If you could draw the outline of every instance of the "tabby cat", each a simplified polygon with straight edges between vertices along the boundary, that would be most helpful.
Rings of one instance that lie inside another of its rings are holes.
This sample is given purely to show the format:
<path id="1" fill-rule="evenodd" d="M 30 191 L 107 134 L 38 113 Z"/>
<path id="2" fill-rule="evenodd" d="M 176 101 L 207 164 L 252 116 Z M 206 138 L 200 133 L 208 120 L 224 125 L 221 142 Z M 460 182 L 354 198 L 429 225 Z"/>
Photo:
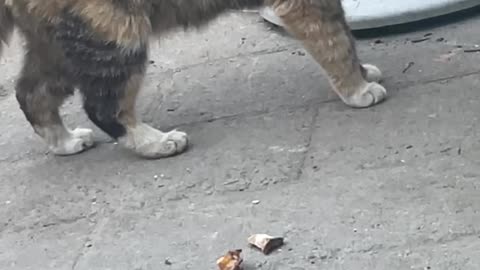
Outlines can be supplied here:
<path id="1" fill-rule="evenodd" d="M 325 70 L 335 91 L 345 104 L 354 107 L 367 107 L 382 101 L 386 96 L 386 90 L 378 82 L 382 74 L 377 67 L 367 64 L 361 65 L 357 57 L 354 41 L 346 22 L 341 0 L 0 0 L 0 45 L 7 42 L 15 26 L 26 39 L 26 53 L 23 66 L 16 85 L 16 97 L 24 114 L 36 133 L 43 138 L 52 153 L 59 155 L 69 155 L 81 152 L 93 146 L 92 130 L 83 128 L 68 129 L 63 123 L 59 113 L 59 108 L 67 97 L 77 89 L 82 93 L 84 106 L 89 119 L 121 145 L 144 158 L 159 158 L 181 153 L 188 147 L 188 137 L 183 131 L 162 132 L 140 121 L 135 114 L 135 104 L 145 73 L 148 56 L 149 39 L 160 35 L 168 30 L 202 26 L 226 11 L 260 7 L 264 5 L 270 6 L 283 21 L 288 32 L 303 44 L 307 51 Z"/>

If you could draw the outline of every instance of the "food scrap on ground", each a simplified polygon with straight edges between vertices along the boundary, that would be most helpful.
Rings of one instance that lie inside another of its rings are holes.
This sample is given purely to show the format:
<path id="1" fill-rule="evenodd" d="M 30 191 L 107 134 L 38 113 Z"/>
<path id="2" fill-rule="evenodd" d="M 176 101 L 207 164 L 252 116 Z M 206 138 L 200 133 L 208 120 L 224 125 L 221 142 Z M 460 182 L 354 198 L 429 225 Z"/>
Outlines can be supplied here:
<path id="1" fill-rule="evenodd" d="M 220 270 L 241 270 L 241 264 L 244 260 L 240 257 L 240 253 L 243 251 L 240 249 L 236 249 L 238 250 L 228 251 L 227 254 L 217 260 L 217 264 Z"/>
<path id="2" fill-rule="evenodd" d="M 248 239 L 249 244 L 256 247 L 262 251 L 263 253 L 267 255 L 284 244 L 284 239 L 281 237 L 275 237 L 265 234 L 255 234 L 251 236 Z"/>

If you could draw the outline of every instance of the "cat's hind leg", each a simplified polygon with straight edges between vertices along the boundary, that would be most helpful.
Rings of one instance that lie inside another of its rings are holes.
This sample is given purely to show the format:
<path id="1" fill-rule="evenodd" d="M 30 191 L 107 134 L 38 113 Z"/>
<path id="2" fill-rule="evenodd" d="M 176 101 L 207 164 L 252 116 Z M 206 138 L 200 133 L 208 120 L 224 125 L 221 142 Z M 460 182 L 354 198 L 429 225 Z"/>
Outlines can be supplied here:
<path id="1" fill-rule="evenodd" d="M 354 39 L 346 22 L 342 5 L 340 0 L 271 0 L 266 3 L 271 5 L 277 14 L 283 21 L 287 30 L 303 43 L 307 50 L 328 74 L 331 84 L 338 95 L 347 105 L 354 107 L 368 107 L 378 103 L 385 99 L 387 93 L 385 88 L 377 83 L 382 74 L 378 68 L 370 64 L 361 65 L 357 56 Z"/>

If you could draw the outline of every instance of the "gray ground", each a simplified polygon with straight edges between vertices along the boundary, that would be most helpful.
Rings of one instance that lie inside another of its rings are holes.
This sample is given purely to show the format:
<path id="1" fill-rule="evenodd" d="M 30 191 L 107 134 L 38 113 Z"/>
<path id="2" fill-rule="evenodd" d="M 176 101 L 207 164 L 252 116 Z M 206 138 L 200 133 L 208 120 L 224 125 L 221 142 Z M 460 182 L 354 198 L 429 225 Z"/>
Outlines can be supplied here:
<path id="1" fill-rule="evenodd" d="M 59 158 L 45 153 L 45 147 L 26 122 L 15 100 L 12 85 L 21 60 L 18 40 L 8 51 L 0 64 L 0 127 L 0 269 L 147 270 L 216 269 L 215 260 L 229 249 L 242 248 L 247 270 L 261 269 L 290 270 L 313 269 L 383 270 L 388 269 L 480 269 L 480 140 L 477 135 L 480 131 L 480 53 L 464 53 L 457 45 L 471 50 L 479 41 L 480 17 L 416 32 L 383 38 L 381 43 L 369 38 L 357 42 L 363 61 L 377 64 L 385 71 L 389 100 L 371 109 L 357 110 L 344 106 L 330 90 L 326 79 L 297 42 L 271 29 L 256 14 L 226 15 L 201 32 L 175 35 L 162 40 L 162 50 L 155 46 L 139 110 L 147 122 L 164 129 L 177 127 L 190 133 L 193 147 L 179 157 L 155 161 L 142 160 L 120 149 L 101 133 L 97 133 L 100 146 L 79 156 Z M 252 232 L 285 236 L 287 244 L 280 250 L 266 257 L 247 246 L 246 239 Z M 91 126 L 74 98 L 64 112 L 68 122 Z M 429 40 L 415 43 L 409 40 L 423 37 L 425 33 L 433 33 Z"/>

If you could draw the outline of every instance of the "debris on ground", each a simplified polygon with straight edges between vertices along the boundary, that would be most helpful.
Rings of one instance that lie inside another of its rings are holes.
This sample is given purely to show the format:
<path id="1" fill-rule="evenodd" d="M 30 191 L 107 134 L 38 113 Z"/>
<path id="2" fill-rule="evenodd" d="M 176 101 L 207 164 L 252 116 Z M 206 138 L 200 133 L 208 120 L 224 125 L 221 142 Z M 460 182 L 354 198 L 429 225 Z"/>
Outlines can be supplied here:
<path id="1" fill-rule="evenodd" d="M 413 43 L 418 43 L 430 40 L 432 35 L 434 34 L 432 33 L 427 33 L 422 37 L 413 39 L 413 40 L 410 41 Z"/>
<path id="2" fill-rule="evenodd" d="M 422 37 L 424 38 L 420 38 L 411 40 L 411 43 L 418 43 L 430 40 L 430 37 Z"/>
<path id="3" fill-rule="evenodd" d="M 449 62 L 452 58 L 459 54 L 462 50 L 461 48 L 457 48 L 450 51 L 447 54 L 443 54 L 438 57 L 434 59 L 434 61 L 439 62 L 445 63 Z"/>
<path id="4" fill-rule="evenodd" d="M 259 249 L 265 254 L 267 255 L 274 250 L 278 248 L 284 244 L 284 239 L 281 237 L 275 237 L 265 234 L 254 234 L 248 238 L 248 241 L 250 245 L 254 246 Z"/>
<path id="5" fill-rule="evenodd" d="M 406 73 L 410 68 L 414 66 L 415 62 L 412 61 L 412 62 L 407 63 L 405 67 L 402 71 L 402 73 Z"/>
<path id="6" fill-rule="evenodd" d="M 217 260 L 217 264 L 220 270 L 241 270 L 241 264 L 244 260 L 240 257 L 240 253 L 243 251 L 240 249 L 236 249 L 238 250 L 228 251 L 227 254 Z"/>
<path id="7" fill-rule="evenodd" d="M 465 49 L 464 52 L 467 53 L 475 53 L 480 52 L 480 48 L 475 48 L 473 49 Z"/>

